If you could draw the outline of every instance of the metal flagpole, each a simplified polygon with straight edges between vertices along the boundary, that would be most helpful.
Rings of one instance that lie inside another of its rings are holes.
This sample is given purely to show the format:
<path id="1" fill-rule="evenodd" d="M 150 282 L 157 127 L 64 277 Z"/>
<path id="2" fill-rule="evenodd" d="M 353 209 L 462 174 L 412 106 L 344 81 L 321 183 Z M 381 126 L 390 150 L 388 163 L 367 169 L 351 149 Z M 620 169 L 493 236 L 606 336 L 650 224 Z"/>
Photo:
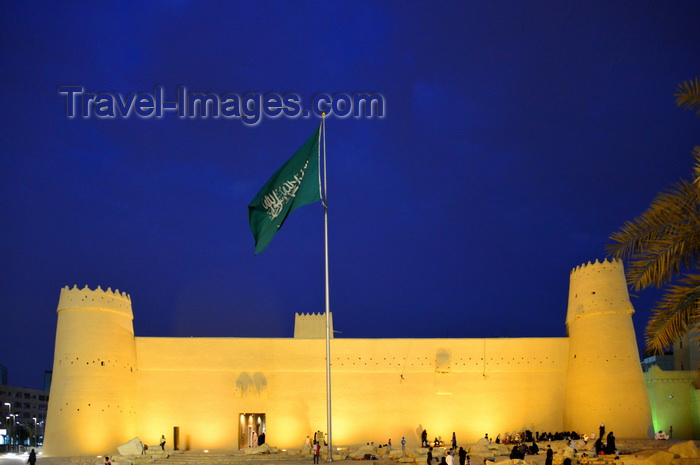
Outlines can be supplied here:
<path id="1" fill-rule="evenodd" d="M 323 196 L 324 218 L 324 237 L 325 259 L 325 292 L 326 314 L 326 373 L 327 395 L 327 406 L 328 452 L 328 462 L 332 462 L 332 431 L 331 408 L 331 383 L 330 360 L 330 340 L 331 336 L 330 321 L 329 279 L 328 236 L 328 216 L 327 193 L 326 151 L 325 114 L 323 112 L 321 126 L 322 124 L 323 154 Z"/>

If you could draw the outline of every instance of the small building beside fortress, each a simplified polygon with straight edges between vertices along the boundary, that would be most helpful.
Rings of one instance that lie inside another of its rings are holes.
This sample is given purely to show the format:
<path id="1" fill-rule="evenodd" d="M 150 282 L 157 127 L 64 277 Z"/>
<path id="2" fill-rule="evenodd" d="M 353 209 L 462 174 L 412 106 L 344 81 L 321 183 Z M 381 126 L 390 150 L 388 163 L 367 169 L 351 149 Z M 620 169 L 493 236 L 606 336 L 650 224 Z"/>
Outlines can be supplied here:
<path id="1" fill-rule="evenodd" d="M 597 432 L 601 422 L 618 437 L 650 437 L 655 429 L 667 429 L 669 425 L 653 425 L 648 387 L 673 385 L 644 378 L 640 363 L 622 261 L 583 264 L 571 271 L 568 309 L 566 315 L 567 338 L 448 339 L 334 339 L 331 344 L 334 444 L 354 444 L 406 437 L 409 446 L 418 446 L 421 431 L 426 428 L 430 437 L 448 437 L 454 430 L 461 441 L 474 442 L 486 432 L 559 431 Z M 325 369 L 325 315 L 296 315 L 295 338 L 152 338 L 133 335 L 131 298 L 120 291 L 64 288 L 60 294 L 53 373 L 43 452 L 55 456 L 108 454 L 133 437 L 155 445 L 163 434 L 171 447 L 175 441 L 180 448 L 235 450 L 252 445 L 253 434 L 265 433 L 267 443 L 282 448 L 300 448 L 306 436 L 326 429 Z M 698 391 L 688 387 L 684 402 L 689 420 L 674 425 L 674 439 L 698 437 Z M 664 422 L 677 420 L 664 416 Z"/>

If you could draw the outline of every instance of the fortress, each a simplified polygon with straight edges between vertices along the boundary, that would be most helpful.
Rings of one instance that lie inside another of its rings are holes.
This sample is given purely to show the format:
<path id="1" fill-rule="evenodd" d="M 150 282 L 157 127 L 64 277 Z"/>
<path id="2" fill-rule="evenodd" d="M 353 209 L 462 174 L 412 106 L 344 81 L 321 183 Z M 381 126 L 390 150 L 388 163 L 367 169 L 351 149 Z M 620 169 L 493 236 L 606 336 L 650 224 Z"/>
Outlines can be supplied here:
<path id="1" fill-rule="evenodd" d="M 418 446 L 420 432 L 426 428 L 430 437 L 448 438 L 454 430 L 460 440 L 473 442 L 483 435 L 524 430 L 597 432 L 601 421 L 619 437 L 648 437 L 654 430 L 647 387 L 641 367 L 631 316 L 634 312 L 629 297 L 621 260 L 583 265 L 572 270 L 566 324 L 568 337 L 550 338 L 460 339 L 332 339 L 333 444 L 355 444 L 392 438 L 395 444 L 405 435 L 409 446 Z M 163 433 L 171 447 L 234 450 L 251 446 L 254 434 L 266 433 L 266 442 L 282 448 L 298 448 L 315 430 L 325 431 L 325 315 L 296 315 L 295 338 L 168 338 L 134 337 L 131 299 L 125 292 L 64 287 L 60 294 L 53 373 L 44 446 L 46 456 L 112 454 L 117 446 L 137 436 L 147 444 L 156 444 Z"/>

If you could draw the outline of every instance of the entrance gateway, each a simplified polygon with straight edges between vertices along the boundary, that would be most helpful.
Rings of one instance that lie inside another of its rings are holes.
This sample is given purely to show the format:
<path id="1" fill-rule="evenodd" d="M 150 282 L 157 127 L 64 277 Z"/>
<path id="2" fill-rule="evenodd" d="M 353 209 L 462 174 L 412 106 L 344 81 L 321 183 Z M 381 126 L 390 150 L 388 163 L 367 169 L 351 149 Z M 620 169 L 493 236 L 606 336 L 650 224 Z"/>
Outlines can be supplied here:
<path id="1" fill-rule="evenodd" d="M 266 424 L 265 413 L 240 413 L 239 417 L 238 440 L 238 448 L 241 449 L 258 446 L 262 435 L 265 442 L 267 441 L 264 435 L 266 430 Z"/>

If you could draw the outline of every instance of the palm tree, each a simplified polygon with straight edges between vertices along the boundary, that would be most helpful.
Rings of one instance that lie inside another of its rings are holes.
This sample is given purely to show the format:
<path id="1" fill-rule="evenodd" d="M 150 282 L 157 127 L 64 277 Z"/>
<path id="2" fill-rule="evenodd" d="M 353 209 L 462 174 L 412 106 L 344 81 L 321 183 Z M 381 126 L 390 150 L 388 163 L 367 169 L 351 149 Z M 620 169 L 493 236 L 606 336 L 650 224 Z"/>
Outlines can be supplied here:
<path id="1" fill-rule="evenodd" d="M 695 78 L 695 80 L 686 81 L 680 84 L 675 95 L 677 105 L 685 109 L 695 110 L 698 115 L 700 115 L 700 78 Z"/>
<path id="2" fill-rule="evenodd" d="M 658 194 L 644 213 L 635 219 L 627 222 L 616 232 L 611 235 L 612 243 L 606 248 L 613 257 L 628 259 L 626 268 L 628 284 L 636 291 L 653 286 L 665 288 L 662 298 L 654 307 L 645 331 L 647 349 L 659 354 L 689 331 L 700 327 L 700 146 L 693 148 L 694 164 L 692 181 L 681 180 L 665 192 Z M 675 97 L 678 106 L 695 111 L 700 115 L 700 78 L 679 84 Z"/>

